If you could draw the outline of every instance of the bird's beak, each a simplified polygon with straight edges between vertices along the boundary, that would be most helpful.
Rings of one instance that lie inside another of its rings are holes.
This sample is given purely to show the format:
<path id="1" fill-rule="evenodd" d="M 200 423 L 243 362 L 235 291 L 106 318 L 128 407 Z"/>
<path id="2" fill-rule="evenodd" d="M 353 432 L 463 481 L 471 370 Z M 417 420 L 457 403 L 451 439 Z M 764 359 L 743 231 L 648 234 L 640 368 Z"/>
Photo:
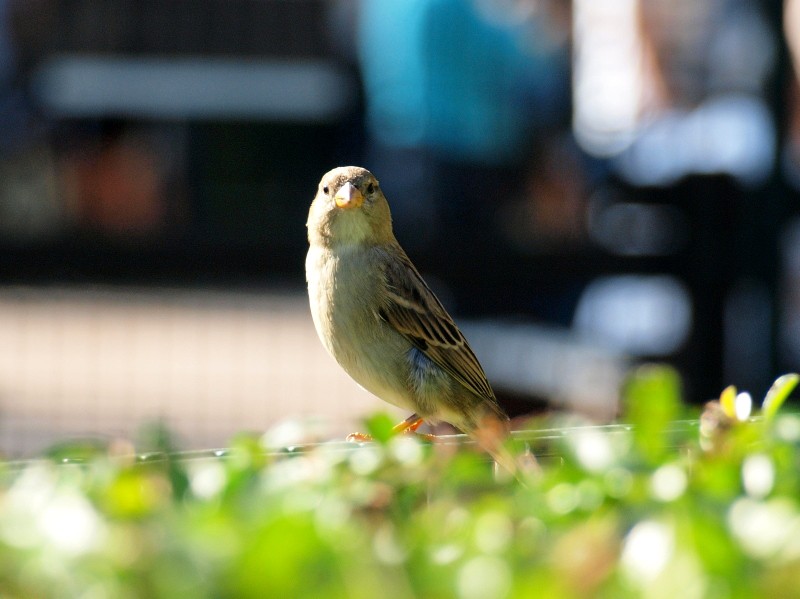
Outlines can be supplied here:
<path id="1" fill-rule="evenodd" d="M 349 182 L 346 182 L 337 192 L 334 197 L 336 205 L 340 208 L 358 208 L 363 204 L 364 198 L 361 192 L 353 185 Z"/>

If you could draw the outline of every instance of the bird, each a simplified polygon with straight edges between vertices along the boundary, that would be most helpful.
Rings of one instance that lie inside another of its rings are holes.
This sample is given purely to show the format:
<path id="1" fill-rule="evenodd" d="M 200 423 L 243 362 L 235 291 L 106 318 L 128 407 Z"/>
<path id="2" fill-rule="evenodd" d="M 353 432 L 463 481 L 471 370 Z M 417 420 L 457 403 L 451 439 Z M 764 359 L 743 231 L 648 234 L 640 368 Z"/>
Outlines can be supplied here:
<path id="1" fill-rule="evenodd" d="M 504 445 L 509 429 L 509 418 L 500 405 L 481 365 L 460 329 L 424 280 L 394 235 L 389 205 L 377 179 L 369 170 L 355 165 L 333 168 L 323 176 L 309 210 L 307 229 L 309 246 L 305 267 L 311 315 L 319 338 L 328 352 L 357 384 L 379 398 L 412 414 L 394 429 L 399 432 L 415 432 L 422 423 L 447 422 L 471 437 L 505 469 L 516 475 L 518 464 Z M 365 435 L 353 434 L 350 439 L 361 440 Z"/>

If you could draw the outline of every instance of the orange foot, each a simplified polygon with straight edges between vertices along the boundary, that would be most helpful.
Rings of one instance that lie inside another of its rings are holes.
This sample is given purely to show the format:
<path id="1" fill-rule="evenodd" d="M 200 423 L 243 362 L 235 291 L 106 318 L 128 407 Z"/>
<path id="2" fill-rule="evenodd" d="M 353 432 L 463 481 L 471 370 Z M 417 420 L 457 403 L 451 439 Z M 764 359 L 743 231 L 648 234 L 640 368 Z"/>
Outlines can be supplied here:
<path id="1" fill-rule="evenodd" d="M 417 430 L 425 421 L 415 413 L 402 422 L 394 426 L 392 429 L 393 434 L 416 434 Z M 349 442 L 364 442 L 371 441 L 372 437 L 368 434 L 355 432 L 350 434 L 345 438 Z M 419 436 L 427 440 L 431 441 L 435 439 L 435 435 L 429 434 L 419 434 Z"/>

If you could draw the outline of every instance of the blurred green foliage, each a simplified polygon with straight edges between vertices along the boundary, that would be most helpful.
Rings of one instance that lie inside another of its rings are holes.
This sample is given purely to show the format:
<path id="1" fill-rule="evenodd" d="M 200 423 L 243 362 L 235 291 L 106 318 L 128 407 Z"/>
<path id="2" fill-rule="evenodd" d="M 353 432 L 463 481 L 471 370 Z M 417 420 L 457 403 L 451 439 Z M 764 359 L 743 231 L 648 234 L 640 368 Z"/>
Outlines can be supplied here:
<path id="1" fill-rule="evenodd" d="M 359 445 L 332 443 L 269 452 L 258 437 L 238 436 L 224 452 L 177 454 L 165 430 L 153 429 L 147 437 L 145 454 L 124 443 L 61 445 L 41 460 L 0 466 L 0 597 L 7 598 L 344 598 L 434 598 L 489 599 L 509 597 L 700 598 L 800 597 L 800 416 L 780 408 L 799 380 L 795 374 L 780 378 L 768 395 L 762 413 L 752 408 L 752 398 L 729 387 L 699 414 L 682 405 L 679 376 L 668 367 L 650 366 L 635 372 L 625 388 L 625 426 L 594 427 L 553 416 L 531 423 L 531 432 L 521 433 L 540 458 L 542 468 L 524 483 L 495 475 L 487 458 L 465 442 L 426 443 L 411 435 L 390 436 L 391 421 L 379 414 L 365 423 L 376 442 Z"/>

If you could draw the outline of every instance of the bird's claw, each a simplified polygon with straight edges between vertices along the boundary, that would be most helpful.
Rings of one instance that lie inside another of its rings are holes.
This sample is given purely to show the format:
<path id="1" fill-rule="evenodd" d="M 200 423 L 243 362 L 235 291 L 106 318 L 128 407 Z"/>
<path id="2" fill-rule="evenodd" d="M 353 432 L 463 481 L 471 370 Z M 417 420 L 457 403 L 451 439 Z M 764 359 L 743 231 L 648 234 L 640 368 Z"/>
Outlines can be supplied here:
<path id="1" fill-rule="evenodd" d="M 374 440 L 370 434 L 355 432 L 347 435 L 346 442 L 357 443 L 361 443 L 370 442 Z M 429 442 L 433 442 L 437 440 L 437 436 L 429 433 L 418 433 L 409 429 L 407 429 L 395 434 L 412 435 L 418 438 Z"/>
<path id="2" fill-rule="evenodd" d="M 392 434 L 413 434 L 427 441 L 433 441 L 437 438 L 434 434 L 418 433 L 415 431 L 423 424 L 424 420 L 415 414 L 412 415 L 402 422 L 392 428 Z M 355 432 L 350 434 L 346 437 L 346 441 L 357 443 L 369 442 L 374 439 L 370 434 Z"/>

